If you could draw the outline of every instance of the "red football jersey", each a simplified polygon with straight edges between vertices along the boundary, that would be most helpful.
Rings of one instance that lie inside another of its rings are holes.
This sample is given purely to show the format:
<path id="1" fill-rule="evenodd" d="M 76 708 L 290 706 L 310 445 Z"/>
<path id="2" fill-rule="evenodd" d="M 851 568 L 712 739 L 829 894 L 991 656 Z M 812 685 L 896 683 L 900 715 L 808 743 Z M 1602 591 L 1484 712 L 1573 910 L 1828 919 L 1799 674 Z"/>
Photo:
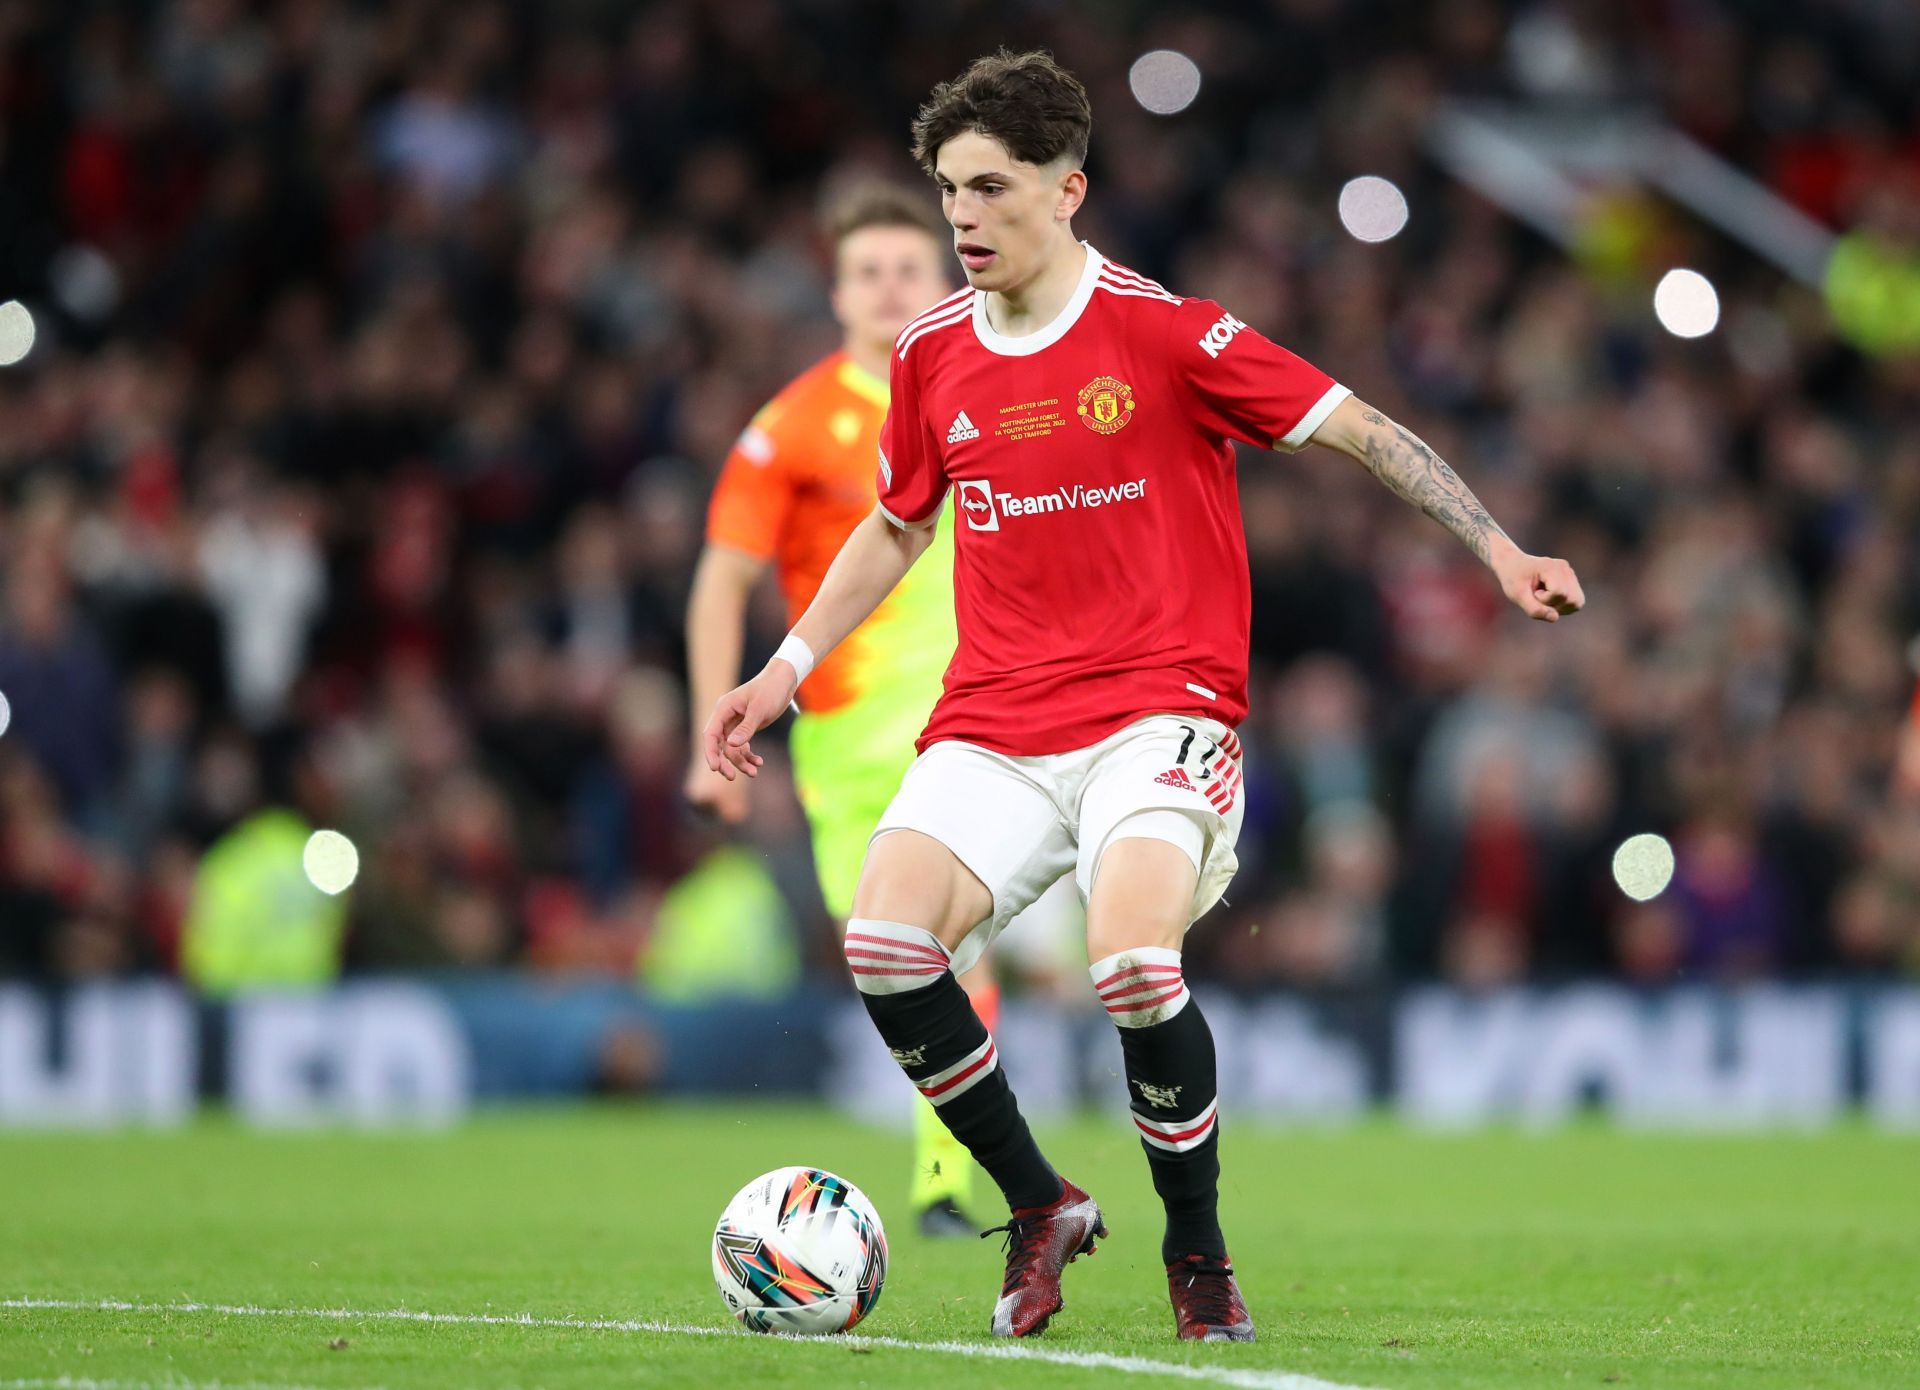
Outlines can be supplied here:
<path id="1" fill-rule="evenodd" d="M 959 643 L 919 747 L 959 738 L 1011 755 L 1051 754 L 1088 746 L 1135 719 L 1155 713 L 1193 714 L 1235 725 L 1245 716 L 1250 606 L 1248 567 L 1231 440 L 1291 451 L 1302 446 L 1349 391 L 1209 301 L 1180 297 L 1088 248 L 1083 278 L 1058 318 L 1033 335 L 1005 338 L 988 323 L 985 292 L 960 291 L 907 326 L 896 342 L 891 364 L 891 406 L 881 434 L 879 497 L 887 516 L 904 528 L 929 524 L 952 487 L 958 507 L 955 585 Z"/>

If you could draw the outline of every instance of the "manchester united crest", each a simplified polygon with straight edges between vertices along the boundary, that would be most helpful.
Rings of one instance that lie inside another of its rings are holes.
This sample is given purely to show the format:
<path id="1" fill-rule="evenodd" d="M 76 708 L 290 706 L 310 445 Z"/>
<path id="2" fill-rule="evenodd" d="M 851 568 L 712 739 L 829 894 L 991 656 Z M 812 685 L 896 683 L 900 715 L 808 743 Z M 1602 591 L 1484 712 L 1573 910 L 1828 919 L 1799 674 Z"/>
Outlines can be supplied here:
<path id="1" fill-rule="evenodd" d="M 1132 388 L 1114 377 L 1102 375 L 1095 378 L 1078 392 L 1078 416 L 1089 429 L 1104 435 L 1116 433 L 1130 421 L 1135 404 Z"/>
<path id="2" fill-rule="evenodd" d="M 1163 1109 L 1173 1108 L 1177 1103 L 1178 1094 L 1184 1088 L 1180 1086 L 1163 1086 L 1137 1081 L 1134 1084 L 1148 1104 Z"/>

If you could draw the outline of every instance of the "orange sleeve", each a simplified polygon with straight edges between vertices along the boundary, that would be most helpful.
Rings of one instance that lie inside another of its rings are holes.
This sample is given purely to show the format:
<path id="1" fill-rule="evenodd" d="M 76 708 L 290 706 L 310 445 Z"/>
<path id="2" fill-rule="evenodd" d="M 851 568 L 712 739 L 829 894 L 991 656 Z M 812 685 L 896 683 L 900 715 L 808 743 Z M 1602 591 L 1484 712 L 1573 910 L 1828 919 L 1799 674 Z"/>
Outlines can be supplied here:
<path id="1" fill-rule="evenodd" d="M 707 542 L 727 546 L 770 561 L 778 551 L 795 493 L 794 477 L 787 456 L 792 446 L 781 439 L 778 430 L 782 410 L 771 404 L 760 411 L 739 436 L 724 463 L 708 507 Z"/>

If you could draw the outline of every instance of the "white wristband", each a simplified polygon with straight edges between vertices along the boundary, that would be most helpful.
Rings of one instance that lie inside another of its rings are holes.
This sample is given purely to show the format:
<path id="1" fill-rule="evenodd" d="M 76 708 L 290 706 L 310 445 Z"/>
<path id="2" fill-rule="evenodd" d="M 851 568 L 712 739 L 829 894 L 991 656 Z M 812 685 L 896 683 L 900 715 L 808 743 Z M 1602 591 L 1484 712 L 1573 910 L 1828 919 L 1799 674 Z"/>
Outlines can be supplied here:
<path id="1" fill-rule="evenodd" d="M 774 654 L 774 659 L 786 660 L 796 670 L 796 686 L 807 678 L 815 664 L 815 657 L 809 646 L 796 635 L 789 633 Z"/>

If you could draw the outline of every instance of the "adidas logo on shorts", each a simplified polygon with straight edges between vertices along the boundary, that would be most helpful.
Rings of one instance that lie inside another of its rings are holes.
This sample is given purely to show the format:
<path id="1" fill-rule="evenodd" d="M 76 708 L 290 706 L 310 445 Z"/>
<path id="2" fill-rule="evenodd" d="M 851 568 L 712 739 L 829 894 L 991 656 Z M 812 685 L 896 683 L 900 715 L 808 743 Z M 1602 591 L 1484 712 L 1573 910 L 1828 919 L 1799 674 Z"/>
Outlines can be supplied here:
<path id="1" fill-rule="evenodd" d="M 1156 784 L 1169 786 L 1194 791 L 1199 790 L 1183 770 L 1179 768 L 1174 768 L 1157 776 L 1154 780 Z"/>
<path id="2" fill-rule="evenodd" d="M 980 432 L 971 421 L 963 409 L 955 417 L 945 441 L 950 444 L 976 439 L 980 436 Z"/>

